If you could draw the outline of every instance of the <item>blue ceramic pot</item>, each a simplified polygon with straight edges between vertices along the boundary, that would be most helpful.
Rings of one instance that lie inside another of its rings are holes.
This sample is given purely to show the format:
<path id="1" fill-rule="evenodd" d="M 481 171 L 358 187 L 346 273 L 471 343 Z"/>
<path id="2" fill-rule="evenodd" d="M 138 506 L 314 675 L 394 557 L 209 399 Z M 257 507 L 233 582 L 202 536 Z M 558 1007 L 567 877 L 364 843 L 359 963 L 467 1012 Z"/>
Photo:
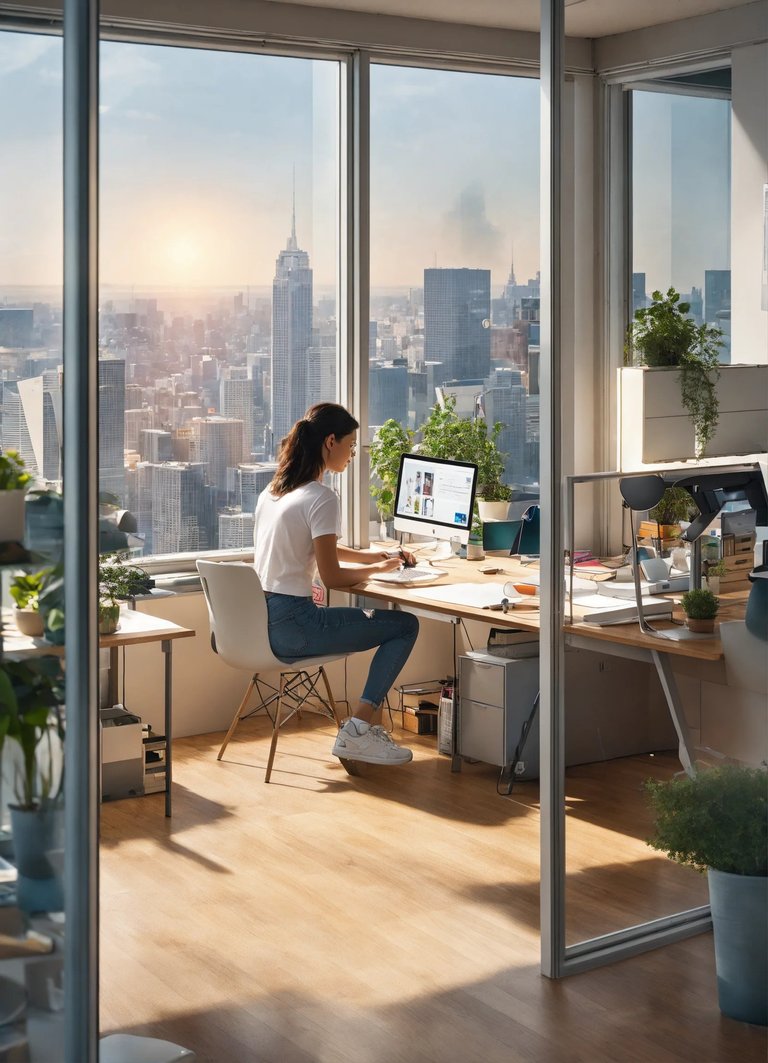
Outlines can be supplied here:
<path id="1" fill-rule="evenodd" d="M 740 875 L 708 869 L 708 878 L 714 937 L 719 1006 L 722 1013 L 734 1019 L 753 1024 L 768 1025 L 768 877 Z"/>
<path id="2" fill-rule="evenodd" d="M 752 584 L 748 598 L 745 619 L 747 630 L 758 639 L 768 642 L 768 565 L 762 565 L 757 567 L 750 572 L 748 577 Z"/>

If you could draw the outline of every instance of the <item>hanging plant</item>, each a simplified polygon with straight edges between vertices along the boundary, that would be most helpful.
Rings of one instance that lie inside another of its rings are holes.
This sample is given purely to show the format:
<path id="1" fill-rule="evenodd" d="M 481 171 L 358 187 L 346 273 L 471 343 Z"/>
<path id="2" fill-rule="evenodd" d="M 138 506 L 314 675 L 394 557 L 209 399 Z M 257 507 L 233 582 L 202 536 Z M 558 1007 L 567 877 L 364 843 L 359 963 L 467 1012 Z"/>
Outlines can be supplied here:
<path id="1" fill-rule="evenodd" d="M 678 368 L 682 403 L 693 421 L 697 457 L 702 455 L 713 436 L 719 420 L 719 405 L 716 388 L 719 377 L 719 357 L 723 333 L 717 326 L 705 323 L 699 326 L 689 317 L 690 304 L 680 300 L 680 294 L 671 286 L 664 295 L 659 291 L 653 291 L 651 305 L 637 310 L 628 328 L 625 347 L 626 364 L 662 368 Z"/>

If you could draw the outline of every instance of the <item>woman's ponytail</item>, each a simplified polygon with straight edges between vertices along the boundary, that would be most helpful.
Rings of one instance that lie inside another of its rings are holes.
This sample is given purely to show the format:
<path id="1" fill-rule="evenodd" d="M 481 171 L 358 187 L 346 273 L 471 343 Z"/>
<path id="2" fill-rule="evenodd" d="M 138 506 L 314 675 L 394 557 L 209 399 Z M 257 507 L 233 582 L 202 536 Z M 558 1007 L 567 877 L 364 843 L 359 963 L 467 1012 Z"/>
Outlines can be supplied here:
<path id="1" fill-rule="evenodd" d="M 296 422 L 281 444 L 278 456 L 278 467 L 269 488 L 271 493 L 279 497 L 319 477 L 325 466 L 323 447 L 325 439 L 330 435 L 341 438 L 355 431 L 360 425 L 344 407 L 333 403 L 319 403 L 309 408 L 303 417 Z"/>

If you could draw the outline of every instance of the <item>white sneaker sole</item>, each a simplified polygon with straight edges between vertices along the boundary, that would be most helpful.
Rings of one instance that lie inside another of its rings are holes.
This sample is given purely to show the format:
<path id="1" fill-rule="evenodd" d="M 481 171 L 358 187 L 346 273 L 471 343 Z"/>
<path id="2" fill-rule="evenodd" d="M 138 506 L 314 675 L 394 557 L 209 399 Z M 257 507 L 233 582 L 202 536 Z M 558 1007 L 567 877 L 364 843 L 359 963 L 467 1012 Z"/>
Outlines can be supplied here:
<path id="1" fill-rule="evenodd" d="M 341 760 L 345 760 L 390 766 L 398 766 L 412 762 L 413 754 L 411 750 L 403 750 L 403 755 L 397 759 L 382 759 L 384 758 L 363 754 L 356 754 L 347 750 L 341 751 L 334 748 L 331 754 Z"/>

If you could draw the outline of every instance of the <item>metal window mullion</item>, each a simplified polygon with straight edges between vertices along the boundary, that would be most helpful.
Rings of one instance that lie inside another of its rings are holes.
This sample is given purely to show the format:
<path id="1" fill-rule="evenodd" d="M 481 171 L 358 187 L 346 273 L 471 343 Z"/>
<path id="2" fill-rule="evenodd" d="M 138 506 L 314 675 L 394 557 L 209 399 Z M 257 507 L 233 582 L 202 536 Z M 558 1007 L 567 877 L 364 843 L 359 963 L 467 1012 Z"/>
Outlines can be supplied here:
<path id="1" fill-rule="evenodd" d="M 564 0 L 541 0 L 541 150 L 540 207 L 541 224 L 541 501 L 541 629 L 540 633 L 541 807 L 541 972 L 552 979 L 562 976 L 565 959 L 565 867 L 563 663 L 563 518 L 561 441 L 562 429 L 561 400 L 562 270 L 561 258 L 562 178 L 561 154 L 564 83 Z"/>
<path id="2" fill-rule="evenodd" d="M 97 412 L 98 390 L 98 288 L 97 261 L 99 0 L 64 0 L 63 65 L 64 220 L 63 461 L 64 509 L 64 568 L 66 631 L 65 854 L 64 871 L 67 935 L 64 963 L 65 1006 L 64 1059 L 90 1063 L 98 1057 L 98 819 L 99 815 L 98 766 L 97 494 L 98 468 Z"/>
<path id="3" fill-rule="evenodd" d="M 369 146 L 370 142 L 370 61 L 367 52 L 356 52 L 344 65 L 345 77 L 341 95 L 341 218 L 340 291 L 345 305 L 339 320 L 343 323 L 340 333 L 340 400 L 360 421 L 360 445 L 357 458 L 348 475 L 344 509 L 344 525 L 347 541 L 360 547 L 368 544 L 368 501 L 369 466 L 367 446 L 368 416 L 368 357 L 370 214 Z"/>

